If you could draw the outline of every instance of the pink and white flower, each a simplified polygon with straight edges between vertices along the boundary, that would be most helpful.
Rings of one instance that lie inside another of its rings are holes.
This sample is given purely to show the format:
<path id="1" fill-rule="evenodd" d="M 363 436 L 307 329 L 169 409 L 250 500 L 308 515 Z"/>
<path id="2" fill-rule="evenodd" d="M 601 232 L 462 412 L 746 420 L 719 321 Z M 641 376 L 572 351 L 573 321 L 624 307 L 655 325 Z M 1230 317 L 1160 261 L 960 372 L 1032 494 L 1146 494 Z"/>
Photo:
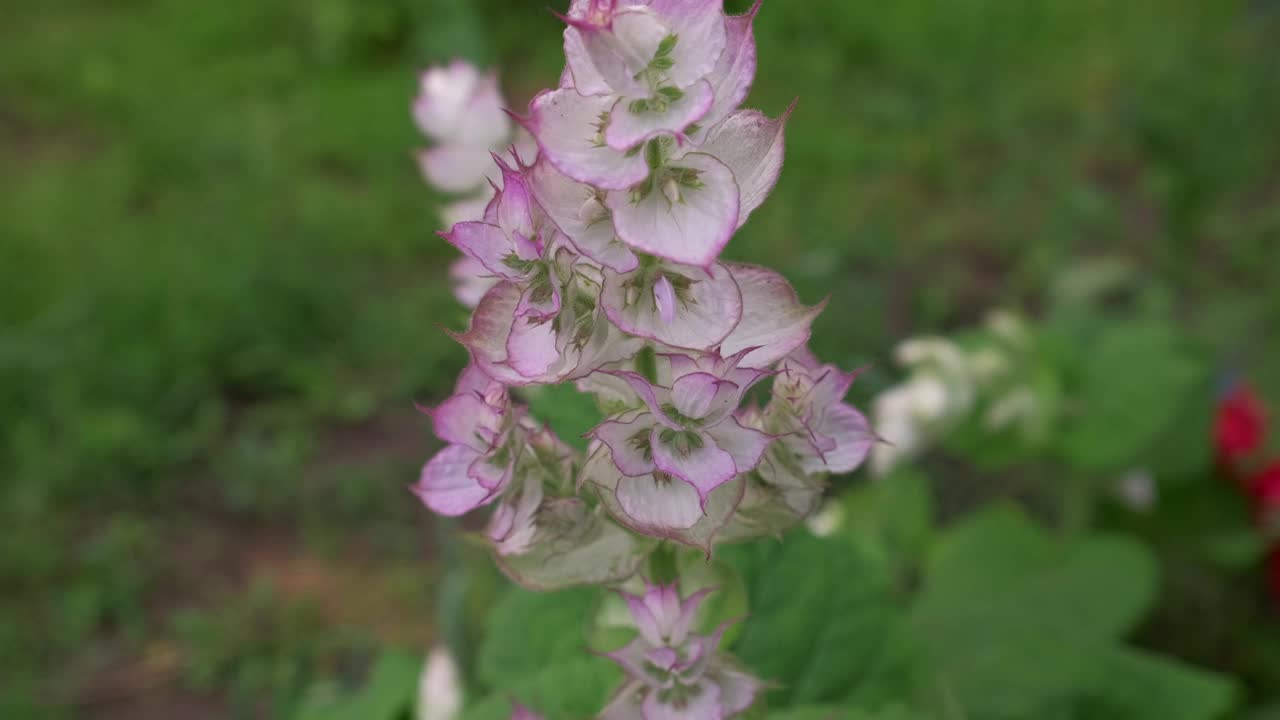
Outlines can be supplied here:
<path id="1" fill-rule="evenodd" d="M 600 716 L 605 720 L 646 720 L 657 718 L 668 720 L 725 720 L 736 716 L 752 706 L 762 684 L 735 666 L 731 659 L 718 651 L 726 624 L 708 636 L 691 632 L 691 626 L 701 603 L 710 590 L 702 590 L 686 598 L 680 598 L 675 585 L 648 585 L 643 595 L 622 594 L 640 633 L 627 646 L 606 655 L 622 667 L 629 679 Z"/>
<path id="2" fill-rule="evenodd" d="M 412 489 L 430 509 L 445 516 L 459 516 L 492 502 L 509 486 L 515 463 L 508 440 L 520 412 L 512 406 L 506 388 L 471 366 L 460 377 L 454 394 L 439 406 L 426 412 L 431 416 L 436 436 L 449 444 L 424 465 L 418 484 Z"/>
<path id="3" fill-rule="evenodd" d="M 740 484 L 713 500 L 715 491 L 756 467 L 772 438 L 766 433 L 742 426 L 733 415 L 746 392 L 768 372 L 738 367 L 739 356 L 724 358 L 713 352 L 694 357 L 674 353 L 657 357 L 659 383 L 652 383 L 638 373 L 626 371 L 603 371 L 626 382 L 638 400 L 639 407 L 605 421 L 589 433 L 601 446 L 589 462 L 592 471 L 586 476 L 610 496 L 605 504 L 624 524 L 654 534 L 701 546 L 707 544 L 716 527 L 706 528 L 695 541 L 681 533 L 698 527 L 705 519 L 717 517 L 721 525 L 741 497 Z"/>
<path id="4" fill-rule="evenodd" d="M 848 473 L 860 466 L 878 440 L 865 416 L 855 408 L 842 401 L 859 372 L 846 373 L 831 365 L 824 365 L 804 347 L 790 354 L 781 364 L 781 371 L 775 380 L 772 399 L 766 410 L 766 427 L 782 435 L 781 442 L 795 455 L 805 473 Z"/>

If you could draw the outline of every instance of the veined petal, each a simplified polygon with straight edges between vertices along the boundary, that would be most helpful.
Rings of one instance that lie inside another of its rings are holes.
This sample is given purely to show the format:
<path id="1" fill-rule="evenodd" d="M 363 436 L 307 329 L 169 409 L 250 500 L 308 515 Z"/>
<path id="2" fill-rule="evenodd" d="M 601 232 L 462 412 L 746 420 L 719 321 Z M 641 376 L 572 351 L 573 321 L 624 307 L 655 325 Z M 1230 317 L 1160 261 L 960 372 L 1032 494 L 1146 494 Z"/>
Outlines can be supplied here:
<path id="1" fill-rule="evenodd" d="M 454 226 L 450 232 L 442 234 L 443 238 L 484 266 L 488 271 L 500 277 L 511 280 L 522 280 L 527 273 L 518 271 L 503 261 L 515 252 L 511 239 L 503 229 L 495 225 L 481 222 L 466 222 Z"/>
<path id="2" fill-rule="evenodd" d="M 624 416 L 617 420 L 605 421 L 591 431 L 590 435 L 605 444 L 610 451 L 614 463 L 622 474 L 634 477 L 651 474 L 656 468 L 653 462 L 649 448 L 649 436 L 655 420 L 650 413 L 636 412 Z"/>
<path id="3" fill-rule="evenodd" d="M 721 695 L 721 702 L 726 717 L 731 717 L 748 709 L 754 702 L 761 688 L 760 681 L 746 673 L 730 667 L 717 668 L 711 679 L 719 686 Z"/>
<path id="4" fill-rule="evenodd" d="M 602 265 L 619 272 L 629 272 L 639 266 L 639 260 L 626 245 L 616 238 L 610 213 L 598 197 L 594 188 L 571 179 L 552 166 L 550 162 L 543 158 L 527 170 L 531 190 L 538 204 L 579 252 Z"/>
<path id="5" fill-rule="evenodd" d="M 547 376 L 561 359 L 562 354 L 558 345 L 558 341 L 553 321 L 526 316 L 514 318 L 506 344 L 507 364 L 521 375 L 532 380 Z"/>
<path id="6" fill-rule="evenodd" d="M 765 450 L 774 438 L 760 431 L 742 426 L 736 418 L 730 417 L 726 421 L 706 430 L 717 446 L 732 457 L 737 473 L 746 473 L 758 466 Z"/>
<path id="7" fill-rule="evenodd" d="M 580 94 L 585 96 L 600 95 L 612 95 L 613 91 L 604 77 L 596 67 L 588 51 L 581 30 L 571 25 L 564 30 L 564 50 L 566 57 L 566 65 L 562 73 L 559 88 L 574 88 Z"/>
<path id="8" fill-rule="evenodd" d="M 707 496 L 716 488 L 732 479 L 738 474 L 732 455 L 718 447 L 710 436 L 702 432 L 686 431 L 682 434 L 697 437 L 686 441 L 680 438 L 681 432 L 654 427 L 651 438 L 653 460 L 659 470 L 686 482 L 696 490 L 701 503 L 705 504 Z M 675 432 L 676 438 L 669 442 L 663 442 L 663 436 Z"/>
<path id="9" fill-rule="evenodd" d="M 533 238 L 534 233 L 533 200 L 527 184 L 522 174 L 514 169 L 504 160 L 494 154 L 493 159 L 499 167 L 502 177 L 502 190 L 498 192 L 494 205 L 495 223 L 513 237 Z M 530 259 L 526 253 L 519 253 L 523 259 Z"/>
<path id="10" fill-rule="evenodd" d="M 501 419 L 500 415 L 476 393 L 464 393 L 452 396 L 430 412 L 435 433 L 440 439 L 452 444 L 464 445 L 482 454 L 492 447 Z"/>
<path id="11" fill-rule="evenodd" d="M 732 412 L 736 407 L 741 397 L 741 389 L 736 384 L 707 373 L 692 373 L 680 377 L 672 386 L 671 396 L 674 407 L 687 418 L 717 420 Z"/>
<path id="12" fill-rule="evenodd" d="M 618 152 L 604 144 L 601 129 L 616 98 L 609 96 L 584 97 L 572 89 L 558 89 L 540 94 L 530 103 L 531 116 L 524 123 L 537 140 L 541 154 L 563 173 L 576 180 L 605 189 L 621 190 L 631 187 L 648 176 L 649 169 L 643 154 Z"/>
<path id="13" fill-rule="evenodd" d="M 740 366 L 748 368 L 761 368 L 771 365 L 808 341 L 813 321 L 826 305 L 825 301 L 814 307 L 807 307 L 801 304 L 795 291 L 785 279 L 774 271 L 762 267 L 735 263 L 727 265 L 743 294 L 743 318 L 720 346 L 722 355 L 732 355 L 750 348 L 755 348 L 739 361 Z"/>
<path id="14" fill-rule="evenodd" d="M 429 460 L 422 470 L 419 483 L 412 489 L 432 511 L 445 516 L 459 516 L 491 502 L 495 496 L 491 490 L 484 487 L 470 474 L 472 465 L 482 457 L 474 450 L 464 445 L 449 445 Z"/>
<path id="15" fill-rule="evenodd" d="M 607 23 L 602 25 L 587 23 L 577 24 L 581 39 L 591 63 L 613 93 L 620 95 L 638 96 L 649 89 L 640 76 L 654 58 L 665 38 L 672 34 L 672 30 L 649 9 L 637 6 L 612 13 Z"/>
<path id="16" fill-rule="evenodd" d="M 649 5 L 653 12 L 667 24 L 678 39 L 670 55 L 673 65 L 668 74 L 670 81 L 677 86 L 683 88 L 713 72 L 726 46 L 726 28 L 723 0 L 650 0 Z"/>
<path id="17" fill-rule="evenodd" d="M 636 192 L 612 192 L 605 200 L 612 213 L 618 237 L 632 248 L 679 263 L 705 267 L 713 264 L 738 226 L 739 208 L 739 189 L 731 169 L 709 154 L 694 151 L 673 162 L 673 169 L 662 169 L 661 173 L 685 171 L 690 179 L 683 182 L 674 176 L 663 176 L 640 198 Z M 630 188 L 638 179 L 620 187 L 614 186 L 610 189 Z M 644 165 L 643 153 L 639 153 L 640 160 Z"/>
<path id="18" fill-rule="evenodd" d="M 486 174 L 493 165 L 489 147 L 484 145 L 442 144 L 431 148 L 419 151 L 417 156 L 420 169 L 429 184 L 442 191 L 452 193 L 462 193 L 478 188 L 485 182 Z"/>
<path id="19" fill-rule="evenodd" d="M 666 427 L 679 430 L 681 426 L 672 420 L 666 413 L 662 406 L 670 400 L 670 392 L 668 388 L 650 383 L 644 376 L 636 372 L 626 371 L 600 370 L 602 374 L 610 375 L 624 380 L 645 404 L 658 423 Z"/>
<path id="20" fill-rule="evenodd" d="M 753 211 L 760 206 L 776 184 L 782 168 L 785 151 L 784 134 L 785 125 L 794 107 L 794 103 L 779 119 L 773 120 L 755 110 L 739 110 L 711 130 L 707 140 L 701 149 L 717 158 L 731 169 L 740 191 L 740 202 L 737 227 L 741 227 Z"/>
<path id="21" fill-rule="evenodd" d="M 834 449 L 825 451 L 821 462 L 815 462 L 810 457 L 805 459 L 804 464 L 806 472 L 816 472 L 822 470 L 834 473 L 846 473 L 852 471 L 862 464 L 876 443 L 877 438 L 865 416 L 854 408 L 846 404 L 841 403 L 831 407 L 826 414 L 821 427 L 814 430 L 836 441 Z M 816 466 L 821 470 L 813 470 Z"/>
<path id="22" fill-rule="evenodd" d="M 673 285 L 667 275 L 661 275 L 654 285 L 653 292 L 655 305 L 660 319 L 667 325 L 674 323 L 676 312 L 676 297 Z"/>
<path id="23" fill-rule="evenodd" d="M 690 689 L 681 704 L 666 704 L 662 699 L 662 693 L 650 691 L 642 703 L 642 713 L 644 720 L 723 720 L 725 716 L 720 701 L 720 688 L 712 682 L 703 681 Z"/>
<path id="24" fill-rule="evenodd" d="M 454 339 L 470 351 L 475 365 L 488 376 L 506 385 L 525 385 L 529 381 L 507 364 L 507 345 L 514 320 L 514 311 L 518 303 L 521 292 L 518 286 L 504 282 L 495 286 L 483 297 L 472 315 L 470 327 L 466 333 L 453 335 Z"/>
<path id="25" fill-rule="evenodd" d="M 665 322 L 653 288 L 641 286 L 645 271 L 637 271 L 626 275 L 607 271 L 601 295 L 602 308 L 611 322 L 625 333 L 661 342 L 671 347 L 701 350 L 714 346 L 730 335 L 743 315 L 741 295 L 732 276 L 724 266 L 715 264 L 705 270 L 687 266 L 666 266 L 663 272 L 685 288 L 677 293 L 674 316 L 670 323 Z"/>
<path id="26" fill-rule="evenodd" d="M 717 534 L 733 515 L 744 495 L 745 483 L 741 477 L 723 485 L 713 491 L 705 504 L 705 513 L 700 509 L 697 493 L 685 483 L 665 477 L 660 480 L 653 476 L 626 478 L 618 472 L 607 452 L 602 450 L 594 453 L 588 460 L 583 470 L 583 478 L 600 489 L 598 496 L 608 513 L 624 526 L 638 534 L 665 539 L 699 549 L 710 556 L 712 544 Z"/>
<path id="27" fill-rule="evenodd" d="M 619 151 L 627 151 L 654 137 L 666 134 L 679 135 L 686 127 L 703 119 L 712 106 L 714 99 L 714 92 L 709 82 L 700 80 L 681 92 L 679 98 L 665 103 L 665 110 L 660 112 L 653 108 L 653 102 L 644 98 L 638 101 L 645 104 L 633 106 L 634 98 L 623 97 L 614 105 L 609 124 L 605 132 L 606 143 L 612 148 Z"/>
<path id="28" fill-rule="evenodd" d="M 473 309 L 477 306 L 480 300 L 500 279 L 472 257 L 465 255 L 449 265 L 449 278 L 454 296 L 465 307 Z"/>
<path id="29" fill-rule="evenodd" d="M 711 130 L 740 106 L 745 99 L 753 82 L 757 67 L 757 51 L 752 28 L 753 21 L 761 5 L 762 0 L 757 0 L 751 9 L 744 15 L 727 17 L 725 21 L 727 34 L 725 50 L 721 54 L 715 67 L 707 78 L 713 88 L 715 100 L 710 110 L 701 122 L 702 129 L 692 135 L 695 143 L 701 144 Z"/>

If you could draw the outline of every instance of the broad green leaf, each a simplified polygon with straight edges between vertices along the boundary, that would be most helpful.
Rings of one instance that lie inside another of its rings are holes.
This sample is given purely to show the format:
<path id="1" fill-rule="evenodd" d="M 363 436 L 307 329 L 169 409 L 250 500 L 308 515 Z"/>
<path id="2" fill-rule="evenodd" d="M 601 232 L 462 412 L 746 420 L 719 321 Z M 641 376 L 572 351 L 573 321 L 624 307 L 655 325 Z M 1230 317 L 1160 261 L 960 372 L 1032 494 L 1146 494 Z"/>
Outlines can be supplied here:
<path id="1" fill-rule="evenodd" d="M 900 576 L 921 557 L 929 543 L 933 524 L 933 505 L 928 479 L 915 470 L 903 468 L 882 479 L 868 483 L 845 495 L 840 502 L 844 512 L 840 531 L 870 558 L 880 562 Z"/>
<path id="2" fill-rule="evenodd" d="M 587 652 L 585 634 L 597 602 L 597 589 L 582 589 L 550 593 L 536 593 L 513 587 L 493 608 L 478 660 L 478 675 L 485 687 L 491 691 L 509 687 L 554 665 L 585 656 Z"/>
<path id="3" fill-rule="evenodd" d="M 602 417 L 593 397 L 589 394 L 578 392 L 572 384 L 524 388 L 519 392 L 529 404 L 533 417 L 548 424 L 563 441 L 580 450 L 586 450 L 587 442 L 582 436 L 600 422 Z"/>
<path id="4" fill-rule="evenodd" d="M 613 691 L 621 684 L 622 673 L 607 659 L 590 656 L 583 652 L 579 657 L 543 666 L 538 671 L 511 681 L 506 685 L 495 687 L 491 695 L 467 707 L 462 716 L 462 720 L 510 720 L 512 701 L 516 700 L 549 719 L 562 720 L 585 720 L 596 717 L 599 710 L 604 707 Z M 537 624 L 536 618 L 530 617 L 529 625 Z"/>
<path id="5" fill-rule="evenodd" d="M 1130 461 L 1155 440 L 1160 432 L 1177 420 L 1189 394 L 1205 376 L 1204 364 L 1191 353 L 1174 327 L 1154 323 L 1111 324 L 1083 355 L 1084 365 L 1075 388 L 1069 388 L 1079 404 L 1074 420 L 1068 425 L 1060 440 L 1061 451 L 1072 464 L 1090 470 L 1115 468 Z"/>
<path id="6" fill-rule="evenodd" d="M 746 666 L 761 678 L 779 683 L 781 688 L 769 694 L 769 705 L 828 702 L 847 699 L 874 701 L 897 697 L 909 686 L 910 649 L 903 636 L 903 621 L 890 592 L 888 579 L 880 567 L 843 539 L 820 539 L 798 530 L 778 544 L 761 544 L 733 550 L 746 576 L 750 614 L 734 649 Z"/>
<path id="7" fill-rule="evenodd" d="M 1097 694 L 1086 702 L 1079 718 L 1091 720 L 1213 720 L 1223 717 L 1233 704 L 1236 692 L 1233 683 L 1222 676 L 1186 666 L 1173 660 L 1134 650 L 1119 649 L 1102 656 L 1091 665 Z"/>
<path id="8" fill-rule="evenodd" d="M 335 694 L 332 688 L 319 689 L 311 693 L 294 715 L 295 720 L 347 720 L 351 718 L 366 720 L 399 720 L 412 706 L 423 658 L 390 651 L 383 654 L 374 666 L 364 687 L 354 694 L 343 696 Z"/>
<path id="9" fill-rule="evenodd" d="M 1078 638 L 1109 639 L 1128 631 L 1142 616 L 1155 594 L 1156 564 L 1142 545 L 1124 538 L 1100 535 L 1069 544 L 1058 544 L 1032 523 L 1022 512 L 1010 506 L 999 506 L 972 517 L 943 536 L 935 546 L 926 567 L 924 591 L 913 611 L 913 620 L 932 644 L 965 646 L 995 632 L 1007 636 L 1023 633 L 1057 633 Z"/>

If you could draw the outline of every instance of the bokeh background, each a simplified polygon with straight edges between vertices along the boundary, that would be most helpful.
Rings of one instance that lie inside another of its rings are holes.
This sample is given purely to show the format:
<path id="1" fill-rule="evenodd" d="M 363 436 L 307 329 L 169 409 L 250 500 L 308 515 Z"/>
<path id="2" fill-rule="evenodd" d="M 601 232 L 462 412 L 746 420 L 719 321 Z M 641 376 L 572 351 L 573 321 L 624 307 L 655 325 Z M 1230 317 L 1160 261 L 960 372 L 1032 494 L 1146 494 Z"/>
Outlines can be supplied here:
<path id="1" fill-rule="evenodd" d="M 411 151 L 423 144 L 407 111 L 423 66 L 461 56 L 498 69 L 516 107 L 560 73 L 559 23 L 539 0 L 6 0 L 0 16 L 0 552 L 0 716 L 7 718 L 156 718 L 291 717 L 306 690 L 354 675 L 388 647 L 419 654 L 438 635 L 433 608 L 451 550 L 406 487 L 436 445 L 412 401 L 433 402 L 448 393 L 466 355 L 440 331 L 466 323 L 444 277 L 455 251 L 435 236 L 439 201 L 420 179 Z M 831 296 L 815 331 L 815 349 L 843 367 L 875 364 L 852 398 L 863 404 L 897 376 L 891 352 L 904 337 L 971 326 L 993 307 L 1019 308 L 1033 319 L 1062 275 L 1090 267 L 1116 268 L 1211 354 L 1218 378 L 1249 377 L 1264 397 L 1280 397 L 1280 3 L 1267 0 L 897 0 L 767 0 L 756 26 L 762 64 L 749 104 L 776 115 L 798 96 L 780 187 L 729 247 L 727 257 L 777 267 L 810 303 Z"/>

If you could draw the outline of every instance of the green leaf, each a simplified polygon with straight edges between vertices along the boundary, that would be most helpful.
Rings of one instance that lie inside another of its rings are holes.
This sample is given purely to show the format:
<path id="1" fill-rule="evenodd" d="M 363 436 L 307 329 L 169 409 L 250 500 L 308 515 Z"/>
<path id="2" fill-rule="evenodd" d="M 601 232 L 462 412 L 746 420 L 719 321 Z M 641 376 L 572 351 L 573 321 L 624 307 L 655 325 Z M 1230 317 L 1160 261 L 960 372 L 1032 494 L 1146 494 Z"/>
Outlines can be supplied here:
<path id="1" fill-rule="evenodd" d="M 734 557 L 747 578 L 749 616 L 734 650 L 747 667 L 763 679 L 779 683 L 781 688 L 770 694 L 770 704 L 813 703 L 847 700 L 879 700 L 899 697 L 908 685 L 910 648 L 904 639 L 902 618 L 891 595 L 885 573 L 844 540 L 819 539 L 800 531 L 788 535 L 781 543 L 734 548 Z"/>
<path id="2" fill-rule="evenodd" d="M 548 666 L 582 657 L 586 654 L 585 632 L 597 601 L 597 591 L 592 588 L 551 593 L 535 593 L 513 587 L 495 606 L 490 617 L 485 638 L 478 660 L 478 674 L 482 683 L 492 690 L 502 689 L 545 670 Z"/>
<path id="3" fill-rule="evenodd" d="M 843 519 L 840 533 L 849 539 L 870 558 L 878 561 L 901 579 L 923 555 L 931 538 L 933 521 L 933 504 L 927 479 L 917 471 L 903 467 L 882 480 L 866 484 L 842 497 Z"/>
<path id="4" fill-rule="evenodd" d="M 1059 718 L 1074 720 L 1131 719 L 1176 717 L 1180 720 L 1213 720 L 1231 702 L 1231 685 L 1223 679 L 1123 647 L 1121 637 L 1134 627 L 1152 601 L 1156 586 L 1155 563 L 1143 546 L 1124 537 L 1097 535 L 1068 543 L 1051 538 L 1014 507 L 996 507 L 973 517 L 944 534 L 933 547 L 926 568 L 924 589 L 912 612 L 912 621 L 933 662 L 928 688 L 938 706 L 960 707 L 966 717 L 988 720 Z M 1150 698 L 1154 694 L 1166 694 L 1172 699 Z"/>
<path id="5" fill-rule="evenodd" d="M 852 708 L 829 706 L 819 706 L 814 705 L 793 708 L 769 714 L 768 720 L 919 720 L 920 716 L 910 710 L 897 706 L 879 710 L 874 712 Z"/>
<path id="6" fill-rule="evenodd" d="M 578 658 L 545 665 L 536 672 L 513 680 L 507 685 L 495 688 L 492 694 L 465 709 L 461 720 L 507 720 L 511 717 L 512 701 L 516 700 L 546 717 L 558 720 L 584 720 L 595 717 L 607 702 L 614 689 L 620 685 L 622 674 L 613 663 L 605 659 L 582 654 Z M 528 625 L 537 625 L 537 618 L 529 618 Z"/>
<path id="7" fill-rule="evenodd" d="M 578 450 L 586 450 L 586 441 L 582 436 L 600 422 L 602 418 L 591 395 L 577 392 L 572 384 L 565 384 L 522 389 L 521 393 L 529 405 L 533 416 L 551 427 L 561 439 Z"/>
<path id="8" fill-rule="evenodd" d="M 1180 419 L 1178 411 L 1184 406 L 1188 395 L 1206 375 L 1206 369 L 1184 344 L 1182 337 L 1173 327 L 1155 323 L 1133 323 L 1108 326 L 1087 353 L 1077 387 L 1069 390 L 1078 398 L 1079 406 L 1075 420 L 1068 425 L 1060 441 L 1060 448 L 1066 458 L 1079 467 L 1092 470 L 1118 467 L 1130 461 L 1156 439 L 1163 429 Z"/>
<path id="9" fill-rule="evenodd" d="M 397 720 L 411 708 L 422 663 L 422 658 L 394 652 L 383 653 L 372 670 L 366 685 L 357 693 L 344 697 L 335 694 L 331 688 L 318 688 L 313 690 L 293 716 L 295 720 L 347 720 L 352 717 L 366 720 Z"/>

